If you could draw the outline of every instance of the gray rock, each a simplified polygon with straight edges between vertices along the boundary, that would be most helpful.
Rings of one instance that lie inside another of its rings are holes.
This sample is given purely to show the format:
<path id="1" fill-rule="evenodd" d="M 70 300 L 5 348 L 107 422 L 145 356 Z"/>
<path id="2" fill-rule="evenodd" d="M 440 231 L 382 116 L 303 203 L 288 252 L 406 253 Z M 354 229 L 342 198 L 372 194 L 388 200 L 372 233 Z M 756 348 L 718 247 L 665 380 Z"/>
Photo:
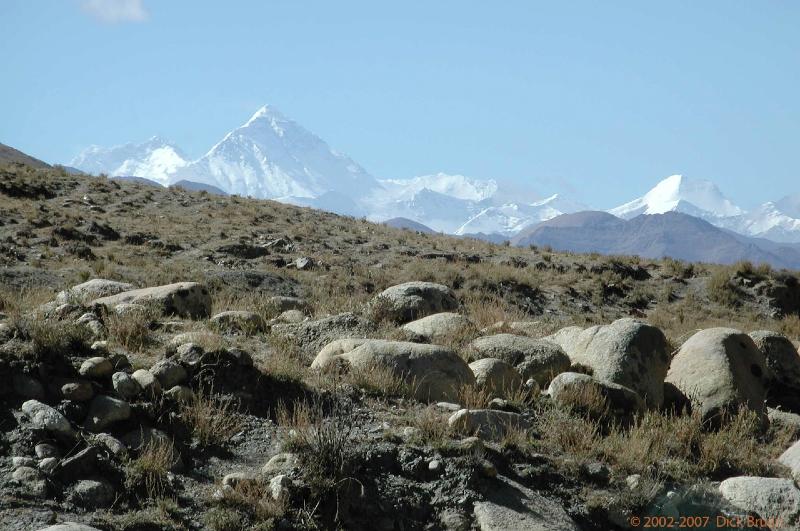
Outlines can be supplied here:
<path id="1" fill-rule="evenodd" d="M 272 334 L 297 344 L 304 353 L 310 356 L 316 354 L 326 345 L 337 339 L 352 337 L 364 337 L 371 333 L 375 330 L 375 325 L 352 313 L 344 313 L 338 315 L 291 324 L 276 324 L 271 327 Z"/>
<path id="2" fill-rule="evenodd" d="M 30 495 L 40 497 L 46 495 L 46 483 L 41 472 L 33 467 L 24 466 L 15 469 L 11 475 L 11 480 L 17 484 Z"/>
<path id="3" fill-rule="evenodd" d="M 164 396 L 174 401 L 182 403 L 186 403 L 194 400 L 195 396 L 194 392 L 190 388 L 186 386 L 182 386 L 178 385 L 171 388 L 164 393 Z"/>
<path id="4" fill-rule="evenodd" d="M 580 529 L 558 502 L 545 497 L 526 487 L 503 476 L 498 476 L 497 480 L 487 483 L 483 490 L 486 500 L 474 503 L 474 515 L 478 528 L 482 531 L 576 531 Z"/>
<path id="5" fill-rule="evenodd" d="M 663 384 L 669 365 L 669 347 L 664 334 L 657 328 L 637 320 L 629 318 L 622 318 L 608 325 L 595 326 L 579 332 L 573 327 L 562 330 L 547 338 L 561 346 L 574 364 L 580 364 L 590 367 L 598 380 L 616 383 L 634 390 L 643 398 L 649 408 L 659 408 L 663 402 Z"/>
<path id="6" fill-rule="evenodd" d="M 800 415 L 768 407 L 767 410 L 767 416 L 771 426 L 790 431 L 794 440 L 800 437 Z"/>
<path id="7" fill-rule="evenodd" d="M 302 311 L 298 310 L 288 310 L 283 312 L 275 318 L 275 321 L 282 323 L 300 323 L 306 320 L 306 315 Z"/>
<path id="8" fill-rule="evenodd" d="M 274 500 L 284 500 L 289 498 L 291 488 L 293 484 L 292 480 L 287 475 L 281 474 L 272 478 L 269 483 L 270 492 Z"/>
<path id="9" fill-rule="evenodd" d="M 800 412 L 800 356 L 797 350 L 789 339 L 778 333 L 767 331 L 756 331 L 749 334 L 758 348 L 764 356 L 769 372 L 765 383 L 767 392 L 766 399 L 768 405 L 778 407 L 786 408 L 796 412 Z"/>
<path id="10" fill-rule="evenodd" d="M 169 389 L 186 381 L 188 377 L 186 370 L 179 364 L 173 361 L 164 359 L 157 362 L 148 370 L 159 382 L 162 389 Z"/>
<path id="11" fill-rule="evenodd" d="M 54 472 L 59 475 L 62 479 L 68 482 L 74 481 L 76 478 L 87 477 L 92 475 L 98 472 L 99 458 L 99 450 L 97 446 L 92 445 L 87 447 L 73 455 L 66 457 L 59 461 Z"/>
<path id="12" fill-rule="evenodd" d="M 144 369 L 139 369 L 132 374 L 132 378 L 138 383 L 142 390 L 142 391 L 147 397 L 152 399 L 161 394 L 162 387 L 158 380 L 152 373 Z"/>
<path id="13" fill-rule="evenodd" d="M 501 360 L 493 358 L 485 358 L 468 364 L 474 375 L 477 385 L 482 388 L 492 396 L 504 397 L 508 395 L 521 387 L 523 383 L 519 372 L 511 365 Z"/>
<path id="14" fill-rule="evenodd" d="M 35 453 L 37 457 L 41 459 L 51 457 L 60 457 L 60 453 L 59 449 L 55 446 L 51 444 L 45 443 L 40 443 L 35 446 Z"/>
<path id="15" fill-rule="evenodd" d="M 800 522 L 800 492 L 791 479 L 755 477 L 742 476 L 730 478 L 721 482 L 719 486 L 719 492 L 725 500 L 735 507 L 743 511 L 755 513 L 764 519 L 781 522 L 780 529 L 795 529 Z"/>
<path id="16" fill-rule="evenodd" d="M 12 378 L 12 389 L 17 395 L 25 399 L 43 400 L 45 397 L 45 390 L 41 383 L 36 379 L 24 374 L 15 374 Z"/>
<path id="17" fill-rule="evenodd" d="M 42 459 L 41 459 L 37 466 L 39 470 L 46 474 L 52 473 L 55 469 L 59 461 L 57 457 L 47 457 Z"/>
<path id="18" fill-rule="evenodd" d="M 372 302 L 373 308 L 381 304 L 381 311 L 385 313 L 387 317 L 397 322 L 409 322 L 431 314 L 455 310 L 459 306 L 455 296 L 451 289 L 444 285 L 428 282 L 413 281 L 390 287 L 379 294 Z"/>
<path id="19" fill-rule="evenodd" d="M 253 332 L 263 331 L 264 327 L 264 321 L 261 316 L 253 312 L 245 311 L 224 311 L 213 316 L 210 320 L 211 323 L 225 330 L 235 330 Z"/>
<path id="20" fill-rule="evenodd" d="M 558 375 L 551 382 L 548 388 L 547 393 L 553 400 L 557 404 L 568 407 L 583 405 L 581 401 L 581 397 L 601 396 L 604 400 L 604 406 L 610 414 L 619 419 L 627 421 L 644 412 L 646 408 L 644 401 L 635 391 L 615 383 L 597 380 L 591 376 L 580 373 L 565 372 Z"/>
<path id="21" fill-rule="evenodd" d="M 310 270 L 314 268 L 316 264 L 312 258 L 306 257 L 301 257 L 296 259 L 294 263 L 296 269 L 301 270 Z"/>
<path id="22" fill-rule="evenodd" d="M 353 368 L 361 370 L 371 370 L 377 368 L 387 369 L 398 378 L 402 379 L 412 387 L 416 398 L 422 401 L 445 401 L 457 399 L 460 386 L 475 384 L 475 379 L 471 370 L 464 360 L 453 351 L 440 346 L 383 340 L 371 340 L 346 353 L 330 358 L 328 364 L 335 363 L 341 360 Z"/>
<path id="23" fill-rule="evenodd" d="M 449 417 L 448 424 L 452 429 L 459 433 L 477 435 L 483 438 L 495 438 L 503 436 L 510 429 L 518 429 L 525 430 L 530 428 L 530 423 L 521 415 L 517 413 L 487 409 L 478 409 L 474 410 L 462 409 Z"/>
<path id="24" fill-rule="evenodd" d="M 113 455 L 119 458 L 125 458 L 128 454 L 127 448 L 123 442 L 107 433 L 100 433 L 94 436 L 94 442 L 99 445 L 106 448 Z"/>
<path id="25" fill-rule="evenodd" d="M 142 391 L 142 389 L 138 382 L 129 374 L 124 372 L 117 372 L 112 375 L 112 386 L 117 395 L 126 400 L 132 399 L 139 395 Z"/>
<path id="26" fill-rule="evenodd" d="M 35 428 L 44 430 L 59 436 L 70 439 L 74 437 L 75 432 L 68 420 L 63 415 L 53 408 L 36 400 L 28 400 L 22 404 L 21 408 L 23 412 Z"/>
<path id="27" fill-rule="evenodd" d="M 18 456 L 14 456 L 16 457 L 12 457 L 12 465 L 14 468 L 25 467 L 35 467 L 37 464 L 36 459 L 28 457 Z"/>
<path id="28" fill-rule="evenodd" d="M 212 302 L 209 291 L 204 285 L 193 282 L 182 282 L 173 284 L 128 291 L 94 300 L 92 304 L 101 304 L 112 308 L 123 303 L 157 304 L 165 315 L 177 315 L 182 317 L 199 318 L 206 318 L 210 316 Z"/>
<path id="29" fill-rule="evenodd" d="M 97 508 L 107 507 L 113 503 L 115 496 L 114 487 L 107 481 L 103 479 L 85 479 L 77 482 L 73 488 L 72 497 L 75 503 L 84 507 Z"/>
<path id="30" fill-rule="evenodd" d="M 132 284 L 103 279 L 93 279 L 65 290 L 58 293 L 55 300 L 59 304 L 66 304 L 75 302 L 82 303 L 89 300 L 118 294 L 119 293 L 136 289 Z"/>
<path id="31" fill-rule="evenodd" d="M 370 340 L 361 338 L 345 338 L 332 341 L 323 347 L 312 362 L 311 369 L 327 369 L 336 358 L 341 355 L 347 353 Z"/>
<path id="32" fill-rule="evenodd" d="M 90 431 L 95 432 L 100 432 L 113 423 L 130 418 L 131 412 L 130 406 L 126 401 L 103 395 L 97 395 L 90 404 L 89 412 L 83 426 Z"/>
<path id="33" fill-rule="evenodd" d="M 797 441 L 791 446 L 778 458 L 778 462 L 784 465 L 790 469 L 792 474 L 796 481 L 800 481 L 800 441 Z"/>
<path id="34" fill-rule="evenodd" d="M 66 522 L 54 525 L 43 528 L 38 531 L 101 531 L 100 529 L 87 525 L 79 523 L 71 522 Z"/>
<path id="35" fill-rule="evenodd" d="M 684 343 L 672 362 L 665 382 L 672 384 L 690 400 L 693 408 L 701 413 L 704 419 L 719 419 L 725 413 L 736 413 L 741 406 L 746 406 L 757 414 L 766 422 L 765 393 L 765 384 L 768 369 L 763 355 L 749 336 L 737 330 L 728 328 L 711 328 L 696 333 Z"/>
<path id="36" fill-rule="evenodd" d="M 94 389 L 90 381 L 84 380 L 65 380 L 67 381 L 62 381 L 59 390 L 61 396 L 66 399 L 78 402 L 85 402 L 90 400 L 94 395 Z"/>
<path id="37" fill-rule="evenodd" d="M 248 473 L 244 472 L 234 472 L 225 475 L 221 482 L 223 486 L 230 487 L 234 488 L 239 485 L 250 484 L 256 485 L 257 479 L 252 475 Z"/>
<path id="38" fill-rule="evenodd" d="M 79 370 L 79 374 L 87 378 L 105 378 L 110 376 L 114 372 L 114 368 L 111 362 L 106 357 L 92 357 L 83 362 Z"/>
<path id="39" fill-rule="evenodd" d="M 298 466 L 298 459 L 295 453 L 279 453 L 272 457 L 267 462 L 262 468 L 262 473 L 265 475 L 286 474 Z"/>
<path id="40" fill-rule="evenodd" d="M 401 328 L 406 335 L 409 341 L 420 342 L 430 342 L 435 343 L 449 338 L 453 338 L 471 329 L 473 325 L 465 316 L 456 313 L 448 312 L 441 312 L 405 324 Z"/>

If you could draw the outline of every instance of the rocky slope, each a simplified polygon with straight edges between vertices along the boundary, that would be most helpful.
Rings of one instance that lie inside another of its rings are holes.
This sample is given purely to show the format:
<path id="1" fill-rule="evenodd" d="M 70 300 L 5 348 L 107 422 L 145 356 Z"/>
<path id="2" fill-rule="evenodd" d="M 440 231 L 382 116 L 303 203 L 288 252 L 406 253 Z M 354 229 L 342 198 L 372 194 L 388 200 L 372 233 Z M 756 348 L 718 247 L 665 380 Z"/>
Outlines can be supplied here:
<path id="1" fill-rule="evenodd" d="M 0 426 L 0 529 L 38 529 L 74 521 L 73 529 L 630 529 L 633 516 L 762 517 L 789 527 L 798 525 L 800 492 L 794 482 L 800 433 L 800 360 L 793 342 L 800 339 L 800 286 L 794 275 L 745 264 L 729 267 L 524 249 L 393 228 L 289 205 L 14 166 L 0 169 L 0 283 Z"/>

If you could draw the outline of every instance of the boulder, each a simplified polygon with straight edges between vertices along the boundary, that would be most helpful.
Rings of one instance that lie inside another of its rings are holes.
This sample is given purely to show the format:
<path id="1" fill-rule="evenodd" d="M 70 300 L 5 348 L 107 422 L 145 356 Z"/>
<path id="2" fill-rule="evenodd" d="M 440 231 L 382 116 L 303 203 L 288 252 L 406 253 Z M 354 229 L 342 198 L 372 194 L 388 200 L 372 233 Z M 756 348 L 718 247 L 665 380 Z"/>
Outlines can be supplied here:
<path id="1" fill-rule="evenodd" d="M 166 359 L 157 362 L 148 370 L 159 382 L 162 389 L 169 389 L 184 382 L 188 378 L 188 374 L 182 365 L 170 360 Z"/>
<path id="2" fill-rule="evenodd" d="M 289 310 L 299 310 L 305 312 L 309 310 L 309 304 L 304 300 L 298 297 L 278 296 L 274 296 L 269 298 L 267 302 L 270 307 L 274 308 L 276 313 L 279 314 Z"/>
<path id="3" fill-rule="evenodd" d="M 143 369 L 138 369 L 131 376 L 139 385 L 146 396 L 151 399 L 159 395 L 162 389 L 160 382 L 156 378 L 150 371 Z"/>
<path id="4" fill-rule="evenodd" d="M 298 310 L 288 310 L 283 312 L 275 318 L 275 321 L 281 323 L 299 323 L 304 321 L 308 318 L 302 311 Z"/>
<path id="5" fill-rule="evenodd" d="M 791 432 L 793 440 L 800 437 L 800 415 L 786 411 L 784 411 L 768 407 L 767 410 L 767 416 L 771 426 Z"/>
<path id="6" fill-rule="evenodd" d="M 400 327 L 410 341 L 419 342 L 436 342 L 452 338 L 470 329 L 472 325 L 468 318 L 457 313 L 445 312 L 430 315 L 406 324 Z"/>
<path id="7" fill-rule="evenodd" d="M 632 318 L 622 318 L 608 325 L 594 326 L 584 330 L 568 327 L 546 338 L 561 346 L 573 364 L 581 364 L 591 368 L 596 379 L 616 383 L 634 390 L 643 398 L 649 408 L 660 408 L 663 402 L 663 387 L 669 364 L 669 347 L 665 336 L 658 328 Z"/>
<path id="8" fill-rule="evenodd" d="M 768 405 L 787 409 L 800 414 L 800 356 L 796 348 L 789 339 L 778 333 L 767 331 L 756 331 L 749 334 L 758 348 L 764 356 L 769 371 L 766 384 L 767 390 L 766 400 Z"/>
<path id="9" fill-rule="evenodd" d="M 279 453 L 272 457 L 267 462 L 262 468 L 262 472 L 264 475 L 287 474 L 297 467 L 299 462 L 297 455 L 293 453 Z"/>
<path id="10" fill-rule="evenodd" d="M 60 292 L 56 295 L 56 302 L 59 304 L 65 304 L 73 302 L 81 303 L 93 299 L 115 295 L 124 292 L 136 289 L 132 284 L 103 279 L 93 279 Z"/>
<path id="11" fill-rule="evenodd" d="M 516 367 L 524 381 L 533 378 L 540 386 L 544 386 L 556 375 L 569 369 L 570 365 L 570 360 L 559 345 L 547 340 L 505 333 L 476 338 L 469 346 L 470 356 L 475 359 L 494 358 L 502 360 Z"/>
<path id="12" fill-rule="evenodd" d="M 92 302 L 113 308 L 122 303 L 150 303 L 159 305 L 165 315 L 177 315 L 182 317 L 199 318 L 206 318 L 210 315 L 212 301 L 208 290 L 203 284 L 192 282 L 178 283 L 123 292 L 112 296 L 98 298 Z"/>
<path id="13" fill-rule="evenodd" d="M 88 378 L 104 378 L 110 376 L 114 370 L 113 366 L 107 358 L 103 357 L 93 357 L 84 361 L 81 365 L 78 372 L 81 375 Z"/>
<path id="14" fill-rule="evenodd" d="M 748 513 L 756 513 L 759 517 L 779 523 L 780 528 L 795 529 L 800 522 L 800 492 L 791 479 L 742 476 L 726 479 L 719 484 L 719 491 L 722 498 L 738 509 Z"/>
<path id="15" fill-rule="evenodd" d="M 356 338 L 344 338 L 335 340 L 329 343 L 324 347 L 319 352 L 311 364 L 311 368 L 316 369 L 324 369 L 329 368 L 333 359 L 345 353 L 349 352 L 368 341 L 370 339 Z"/>
<path id="16" fill-rule="evenodd" d="M 65 522 L 63 523 L 49 526 L 45 528 L 42 528 L 38 531 L 101 531 L 100 529 L 87 525 L 79 523 L 71 522 Z"/>
<path id="17" fill-rule="evenodd" d="M 375 325 L 360 317 L 348 312 L 324 318 L 289 324 L 276 324 L 271 327 L 272 334 L 290 341 L 298 345 L 304 354 L 311 356 L 317 353 L 327 344 L 337 339 L 351 337 L 364 337 L 375 330 Z"/>
<path id="18" fill-rule="evenodd" d="M 728 328 L 711 328 L 696 333 L 684 343 L 672 361 L 666 380 L 687 397 L 692 405 L 692 409 L 700 412 L 704 419 L 718 418 L 725 413 L 735 414 L 741 406 L 747 406 L 766 422 L 765 385 L 768 369 L 763 355 L 749 336 L 737 330 Z"/>
<path id="19" fill-rule="evenodd" d="M 83 507 L 92 508 L 100 508 L 109 506 L 113 503 L 115 496 L 114 487 L 107 481 L 103 479 L 85 479 L 77 482 L 73 488 L 72 498 L 75 503 Z"/>
<path id="20" fill-rule="evenodd" d="M 616 418 L 627 421 L 632 419 L 645 411 L 646 405 L 643 399 L 632 389 L 610 382 L 601 381 L 583 373 L 564 372 L 555 377 L 550 383 L 547 393 L 555 403 L 566 407 L 589 408 L 596 413 L 599 406 Z M 599 396 L 603 402 L 595 403 L 590 400 Z"/>
<path id="21" fill-rule="evenodd" d="M 482 487 L 483 500 L 475 502 L 473 510 L 477 528 L 482 531 L 576 531 L 580 529 L 567 513 L 558 500 L 549 499 L 526 487 L 504 476 L 498 476 L 495 480 L 487 482 Z"/>
<path id="22" fill-rule="evenodd" d="M 800 481 L 800 441 L 797 441 L 778 457 L 778 462 L 789 468 L 795 480 L 796 481 Z"/>
<path id="23" fill-rule="evenodd" d="M 264 330 L 264 322 L 261 316 L 253 312 L 245 311 L 224 311 L 211 317 L 210 322 L 222 329 L 227 330 L 237 330 L 251 332 L 256 332 Z"/>
<path id="24" fill-rule="evenodd" d="M 484 438 L 502 437 L 509 429 L 528 429 L 531 425 L 523 416 L 517 413 L 488 409 L 480 409 L 474 410 L 462 409 L 448 417 L 448 425 L 455 431 L 463 434 L 478 435 Z"/>
<path id="25" fill-rule="evenodd" d="M 136 397 L 142 392 L 142 388 L 136 380 L 130 375 L 124 372 L 117 372 L 112 375 L 112 386 L 117 395 L 126 400 L 129 400 Z"/>
<path id="26" fill-rule="evenodd" d="M 44 430 L 57 435 L 67 438 L 71 438 L 76 434 L 68 420 L 59 412 L 53 408 L 45 404 L 35 400 L 28 400 L 22 404 L 21 408 L 24 414 L 35 428 Z"/>
<path id="27" fill-rule="evenodd" d="M 368 370 L 375 368 L 387 369 L 397 377 L 403 379 L 413 388 L 415 397 L 422 401 L 451 401 L 457 399 L 459 388 L 464 385 L 472 385 L 476 382 L 472 372 L 463 359 L 451 350 L 440 346 L 384 340 L 370 340 L 348 352 L 328 358 L 327 366 L 340 360 L 354 368 Z M 326 365 L 316 364 L 324 369 Z"/>
<path id="28" fill-rule="evenodd" d="M 58 389 L 61 396 L 65 399 L 80 402 L 85 402 L 90 400 L 94 395 L 94 389 L 92 385 L 88 380 L 70 379 L 66 380 L 59 380 L 58 382 L 60 385 Z"/>
<path id="29" fill-rule="evenodd" d="M 404 323 L 435 313 L 450 311 L 457 309 L 458 303 L 452 290 L 446 286 L 440 284 L 428 282 L 412 281 L 390 287 L 379 294 L 371 303 L 373 309 L 379 308 L 385 317 L 394 321 Z"/>
<path id="30" fill-rule="evenodd" d="M 130 406 L 126 401 L 103 395 L 97 395 L 90 404 L 89 412 L 84 423 L 85 428 L 93 432 L 101 432 L 108 426 L 116 422 L 130 418 L 131 412 Z"/>
<path id="31" fill-rule="evenodd" d="M 501 360 L 493 358 L 485 358 L 471 363 L 470 362 L 469 367 L 472 371 L 475 377 L 477 385 L 482 388 L 493 396 L 505 396 L 521 387 L 523 383 L 519 372 L 511 365 Z"/>

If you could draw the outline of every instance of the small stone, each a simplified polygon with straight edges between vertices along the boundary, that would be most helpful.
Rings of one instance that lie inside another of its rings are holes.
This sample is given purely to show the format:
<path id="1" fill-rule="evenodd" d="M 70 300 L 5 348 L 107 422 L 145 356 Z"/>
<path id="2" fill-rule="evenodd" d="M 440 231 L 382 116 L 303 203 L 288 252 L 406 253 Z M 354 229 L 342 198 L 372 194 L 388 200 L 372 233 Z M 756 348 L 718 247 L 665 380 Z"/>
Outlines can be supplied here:
<path id="1" fill-rule="evenodd" d="M 96 341 L 91 345 L 91 349 L 99 354 L 106 355 L 108 352 L 108 342 L 104 340 L 100 341 Z"/>
<path id="2" fill-rule="evenodd" d="M 106 357 L 94 357 L 88 359 L 83 362 L 78 373 L 87 378 L 104 378 L 110 376 L 114 370 L 112 363 Z"/>
<path id="3" fill-rule="evenodd" d="M 137 382 L 146 396 L 151 399 L 161 394 L 162 389 L 161 385 L 154 375 L 150 371 L 143 369 L 139 369 L 132 374 L 132 378 Z"/>
<path id="4" fill-rule="evenodd" d="M 124 443 L 118 439 L 106 433 L 100 433 L 95 436 L 94 441 L 107 449 L 115 456 L 119 458 L 123 458 L 127 456 L 128 452 Z"/>
<path id="5" fill-rule="evenodd" d="M 316 264 L 312 258 L 306 257 L 302 257 L 295 260 L 295 267 L 299 270 L 309 270 L 314 268 Z"/>
<path id="6" fill-rule="evenodd" d="M 610 475 L 610 470 L 605 464 L 598 462 L 593 462 L 591 463 L 586 463 L 581 466 L 581 471 L 584 476 L 590 480 L 597 483 L 603 484 L 608 482 Z"/>
<path id="7" fill-rule="evenodd" d="M 63 522 L 65 523 L 58 524 L 41 529 L 40 531 L 100 531 L 98 528 L 92 527 L 84 524 L 72 522 Z"/>
<path id="8" fill-rule="evenodd" d="M 94 390 L 91 383 L 86 380 L 71 380 L 63 383 L 60 387 L 60 393 L 63 398 L 77 402 L 85 402 L 90 400 L 94 395 Z"/>
<path id="9" fill-rule="evenodd" d="M 446 411 L 456 412 L 462 409 L 461 405 L 455 403 L 447 402 L 437 402 L 435 406 Z"/>
<path id="10" fill-rule="evenodd" d="M 481 454 L 486 450 L 483 442 L 480 438 L 473 436 L 462 439 L 454 443 L 454 449 L 455 449 L 463 453 L 477 454 Z"/>
<path id="11" fill-rule="evenodd" d="M 48 457 L 41 460 L 38 464 L 38 469 L 45 473 L 49 474 L 54 471 L 58 463 L 58 458 L 54 457 Z"/>
<path id="12" fill-rule="evenodd" d="M 57 447 L 51 444 L 45 443 L 40 443 L 35 446 L 35 453 L 38 458 L 42 459 L 50 457 L 59 457 L 60 453 Z"/>
<path id="13" fill-rule="evenodd" d="M 184 403 L 194 400 L 195 396 L 194 392 L 190 388 L 186 386 L 176 385 L 168 390 L 163 394 L 168 398 L 177 402 Z"/>
<path id="14" fill-rule="evenodd" d="M 115 495 L 114 488 L 108 481 L 101 479 L 85 479 L 77 482 L 73 490 L 73 498 L 75 502 L 81 506 L 95 508 L 107 507 L 114 501 Z"/>
<path id="15" fill-rule="evenodd" d="M 431 460 L 428 464 L 428 469 L 433 472 L 438 472 L 442 468 L 442 464 L 441 461 L 434 459 L 435 460 Z"/>
<path id="16" fill-rule="evenodd" d="M 142 389 L 138 382 L 130 375 L 124 372 L 117 372 L 112 375 L 112 386 L 115 392 L 122 398 L 127 400 L 134 398 L 141 393 Z"/>
<path id="17" fill-rule="evenodd" d="M 92 400 L 87 418 L 84 424 L 85 428 L 94 432 L 98 432 L 110 425 L 121 420 L 127 420 L 131 414 L 131 409 L 129 404 L 125 401 L 114 398 L 104 395 L 99 395 Z"/>
<path id="18" fill-rule="evenodd" d="M 306 318 L 305 314 L 299 310 L 294 309 L 283 312 L 277 316 L 276 320 L 280 322 L 287 323 L 298 323 L 303 322 Z"/>
<path id="19" fill-rule="evenodd" d="M 203 348 L 199 345 L 190 342 L 180 345 L 176 350 L 176 354 L 181 363 L 187 367 L 192 371 L 199 369 L 202 364 L 205 353 Z"/>
<path id="20" fill-rule="evenodd" d="M 641 474 L 634 474 L 626 477 L 625 481 L 628 488 L 632 490 L 637 490 L 641 483 Z"/>
<path id="21" fill-rule="evenodd" d="M 481 472 L 485 477 L 492 478 L 496 477 L 498 473 L 496 468 L 489 460 L 484 459 L 479 463 L 479 468 Z"/>
<path id="22" fill-rule="evenodd" d="M 238 485 L 250 483 L 255 483 L 256 479 L 251 475 L 245 472 L 234 472 L 228 474 L 223 477 L 221 485 L 234 488 Z"/>
<path id="23" fill-rule="evenodd" d="M 158 381 L 163 389 L 169 389 L 184 382 L 188 377 L 186 370 L 179 364 L 170 360 L 161 360 L 153 365 L 149 370 Z"/>
<path id="24" fill-rule="evenodd" d="M 97 446 L 89 446 L 73 455 L 65 458 L 60 461 L 56 468 L 56 472 L 63 478 L 71 481 L 80 477 L 87 477 L 97 472 L 99 452 Z"/>
<path id="25" fill-rule="evenodd" d="M 412 426 L 407 426 L 402 429 L 401 433 L 403 440 L 408 440 L 417 438 L 421 437 L 422 433 L 420 429 Z"/>
<path id="26" fill-rule="evenodd" d="M 45 396 L 45 390 L 41 383 L 37 380 L 27 375 L 21 374 L 15 374 L 12 378 L 12 387 L 14 392 L 23 398 L 28 399 L 43 400 Z"/>

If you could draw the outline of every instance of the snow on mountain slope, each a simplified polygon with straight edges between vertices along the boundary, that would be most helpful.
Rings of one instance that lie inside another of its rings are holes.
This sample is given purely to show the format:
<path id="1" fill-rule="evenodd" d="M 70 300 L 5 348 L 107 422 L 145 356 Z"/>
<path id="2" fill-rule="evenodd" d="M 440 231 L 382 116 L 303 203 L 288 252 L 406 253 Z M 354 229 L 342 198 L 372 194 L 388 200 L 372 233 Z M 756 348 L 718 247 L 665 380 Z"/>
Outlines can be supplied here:
<path id="1" fill-rule="evenodd" d="M 489 206 L 468 220 L 455 231 L 456 235 L 479 234 L 500 234 L 506 236 L 511 236 L 534 224 L 551 219 L 562 214 L 575 212 L 586 209 L 583 205 L 562 199 L 556 194 L 541 201 L 528 204 L 522 203 L 508 203 L 497 206 Z"/>
<path id="2" fill-rule="evenodd" d="M 328 192 L 338 192 L 354 199 L 381 187 L 377 180 L 351 159 L 331 149 L 325 142 L 273 108 L 265 105 L 260 109 L 242 126 L 229 133 L 202 158 L 178 170 L 173 176 L 174 180 L 183 179 L 215 185 L 229 193 L 262 198 L 276 198 L 286 196 L 313 198 Z"/>
<path id="3" fill-rule="evenodd" d="M 147 178 L 163 185 L 169 184 L 171 175 L 180 168 L 189 163 L 181 151 L 174 145 L 156 136 L 144 142 L 139 144 L 130 143 L 109 148 L 94 146 L 89 147 L 72 160 L 69 165 L 82 171 L 94 174 L 106 173 L 110 176 L 134 176 Z"/>
<path id="4" fill-rule="evenodd" d="M 472 201 L 480 201 L 492 197 L 498 190 L 498 183 L 493 180 L 482 180 L 466 177 L 462 175 L 450 175 L 443 173 L 421 176 L 408 179 L 392 179 L 380 181 L 384 188 L 393 196 L 399 199 L 403 198 L 410 199 L 415 194 L 425 189 L 460 199 Z"/>
<path id="5" fill-rule="evenodd" d="M 744 211 L 726 199 L 714 183 L 704 180 L 692 180 L 680 175 L 673 175 L 663 180 L 643 196 L 613 209 L 608 212 L 624 219 L 631 219 L 641 214 L 660 214 L 673 211 L 685 213 L 711 221 L 715 218 L 722 218 L 741 215 Z"/>

